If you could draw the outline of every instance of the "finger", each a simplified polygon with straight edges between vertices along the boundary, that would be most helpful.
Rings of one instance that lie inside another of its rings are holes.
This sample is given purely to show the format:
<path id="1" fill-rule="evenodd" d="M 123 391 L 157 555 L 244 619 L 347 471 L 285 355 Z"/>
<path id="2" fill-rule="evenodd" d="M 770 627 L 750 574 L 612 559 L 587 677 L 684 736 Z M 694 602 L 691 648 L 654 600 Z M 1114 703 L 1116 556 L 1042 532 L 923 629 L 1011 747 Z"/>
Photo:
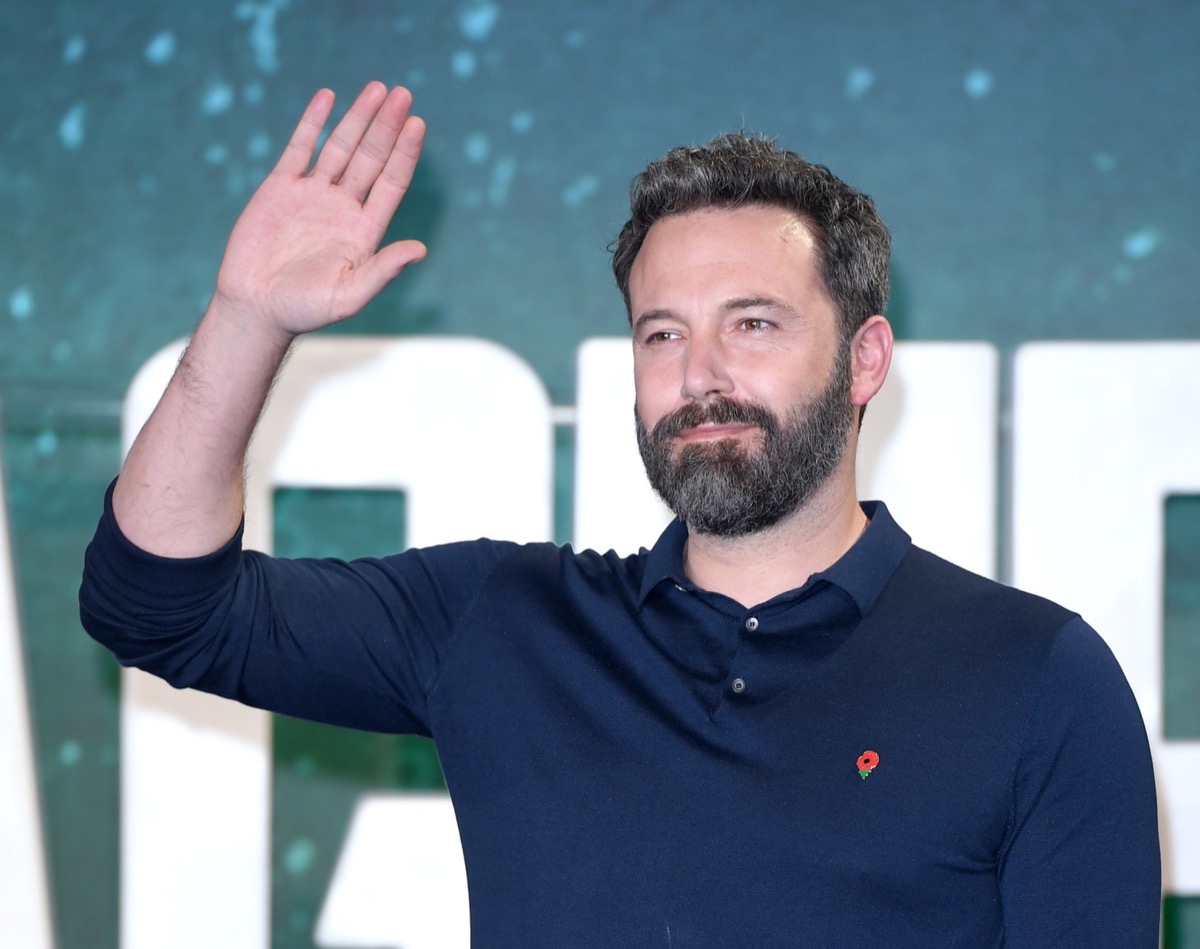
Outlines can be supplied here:
<path id="1" fill-rule="evenodd" d="M 305 109 L 288 143 L 275 166 L 276 172 L 298 176 L 303 175 L 307 170 L 320 135 L 332 109 L 334 101 L 334 93 L 328 89 L 322 89 L 316 92 Z"/>
<path id="2" fill-rule="evenodd" d="M 364 200 L 392 154 L 407 119 L 413 96 L 407 90 L 399 86 L 389 92 L 362 138 L 339 182 L 354 193 L 360 201 Z"/>
<path id="3" fill-rule="evenodd" d="M 364 206 L 368 214 L 382 229 L 386 228 L 410 184 L 421 152 L 426 127 L 424 121 L 416 116 L 409 116 L 400 131 L 385 164 L 373 184 Z"/>
<path id="4" fill-rule="evenodd" d="M 340 179 L 386 96 L 386 86 L 374 80 L 365 86 L 346 113 L 333 129 L 317 157 L 311 176 L 336 182 Z"/>

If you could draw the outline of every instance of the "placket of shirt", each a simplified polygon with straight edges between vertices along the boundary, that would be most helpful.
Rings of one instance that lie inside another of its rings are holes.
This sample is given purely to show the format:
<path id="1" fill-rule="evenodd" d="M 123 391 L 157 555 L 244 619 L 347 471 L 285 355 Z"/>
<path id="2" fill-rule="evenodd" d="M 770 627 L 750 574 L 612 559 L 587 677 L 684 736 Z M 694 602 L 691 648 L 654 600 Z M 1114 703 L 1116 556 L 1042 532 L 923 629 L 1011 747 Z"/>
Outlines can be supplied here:
<path id="1" fill-rule="evenodd" d="M 734 618 L 739 626 L 738 645 L 725 676 L 720 702 L 713 710 L 714 719 L 740 709 L 748 709 L 777 697 L 782 693 L 802 686 L 827 663 L 856 628 L 861 618 L 852 599 L 840 587 L 821 582 L 816 587 L 796 592 L 742 611 Z"/>

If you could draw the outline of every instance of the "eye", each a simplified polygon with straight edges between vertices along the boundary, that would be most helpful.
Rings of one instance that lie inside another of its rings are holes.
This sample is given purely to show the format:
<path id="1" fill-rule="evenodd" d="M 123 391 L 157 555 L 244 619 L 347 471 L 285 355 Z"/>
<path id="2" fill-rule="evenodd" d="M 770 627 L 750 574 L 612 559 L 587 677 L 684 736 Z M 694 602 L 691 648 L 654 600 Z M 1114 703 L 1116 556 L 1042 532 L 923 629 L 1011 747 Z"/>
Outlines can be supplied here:
<path id="1" fill-rule="evenodd" d="M 646 335 L 643 340 L 644 344 L 653 344 L 668 341 L 679 338 L 679 334 L 673 331 L 667 330 L 659 330 Z"/>
<path id="2" fill-rule="evenodd" d="M 748 317 L 741 320 L 738 324 L 739 328 L 745 330 L 753 332 L 760 332 L 770 328 L 772 324 L 768 320 L 758 317 Z"/>

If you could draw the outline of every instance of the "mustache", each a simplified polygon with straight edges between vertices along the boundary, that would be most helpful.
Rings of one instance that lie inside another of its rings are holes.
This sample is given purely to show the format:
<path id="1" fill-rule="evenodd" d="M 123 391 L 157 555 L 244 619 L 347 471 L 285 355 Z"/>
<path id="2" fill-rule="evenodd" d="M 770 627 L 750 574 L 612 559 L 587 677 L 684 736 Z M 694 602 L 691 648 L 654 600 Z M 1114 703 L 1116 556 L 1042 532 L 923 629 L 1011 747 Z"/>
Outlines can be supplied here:
<path id="1" fill-rule="evenodd" d="M 720 398 L 704 403 L 690 403 L 665 416 L 655 425 L 653 434 L 656 439 L 665 439 L 673 437 L 684 430 L 704 424 L 747 424 L 756 426 L 768 432 L 773 431 L 778 427 L 775 417 L 766 407 L 755 403 L 746 403 L 724 398 Z"/>

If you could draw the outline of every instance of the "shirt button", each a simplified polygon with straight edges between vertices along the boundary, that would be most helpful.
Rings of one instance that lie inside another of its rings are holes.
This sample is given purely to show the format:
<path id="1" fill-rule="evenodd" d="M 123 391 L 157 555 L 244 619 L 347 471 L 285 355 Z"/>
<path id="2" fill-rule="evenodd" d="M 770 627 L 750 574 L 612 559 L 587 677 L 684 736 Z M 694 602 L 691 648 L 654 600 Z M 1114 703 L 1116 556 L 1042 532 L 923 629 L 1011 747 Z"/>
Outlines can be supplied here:
<path id="1" fill-rule="evenodd" d="M 759 620 L 755 617 L 750 617 L 744 622 L 744 627 L 747 631 L 752 632 L 756 631 L 759 627 Z"/>
<path id="2" fill-rule="evenodd" d="M 732 688 L 735 693 L 741 693 L 745 691 L 746 687 L 746 683 L 744 679 L 739 676 L 732 681 Z"/>

